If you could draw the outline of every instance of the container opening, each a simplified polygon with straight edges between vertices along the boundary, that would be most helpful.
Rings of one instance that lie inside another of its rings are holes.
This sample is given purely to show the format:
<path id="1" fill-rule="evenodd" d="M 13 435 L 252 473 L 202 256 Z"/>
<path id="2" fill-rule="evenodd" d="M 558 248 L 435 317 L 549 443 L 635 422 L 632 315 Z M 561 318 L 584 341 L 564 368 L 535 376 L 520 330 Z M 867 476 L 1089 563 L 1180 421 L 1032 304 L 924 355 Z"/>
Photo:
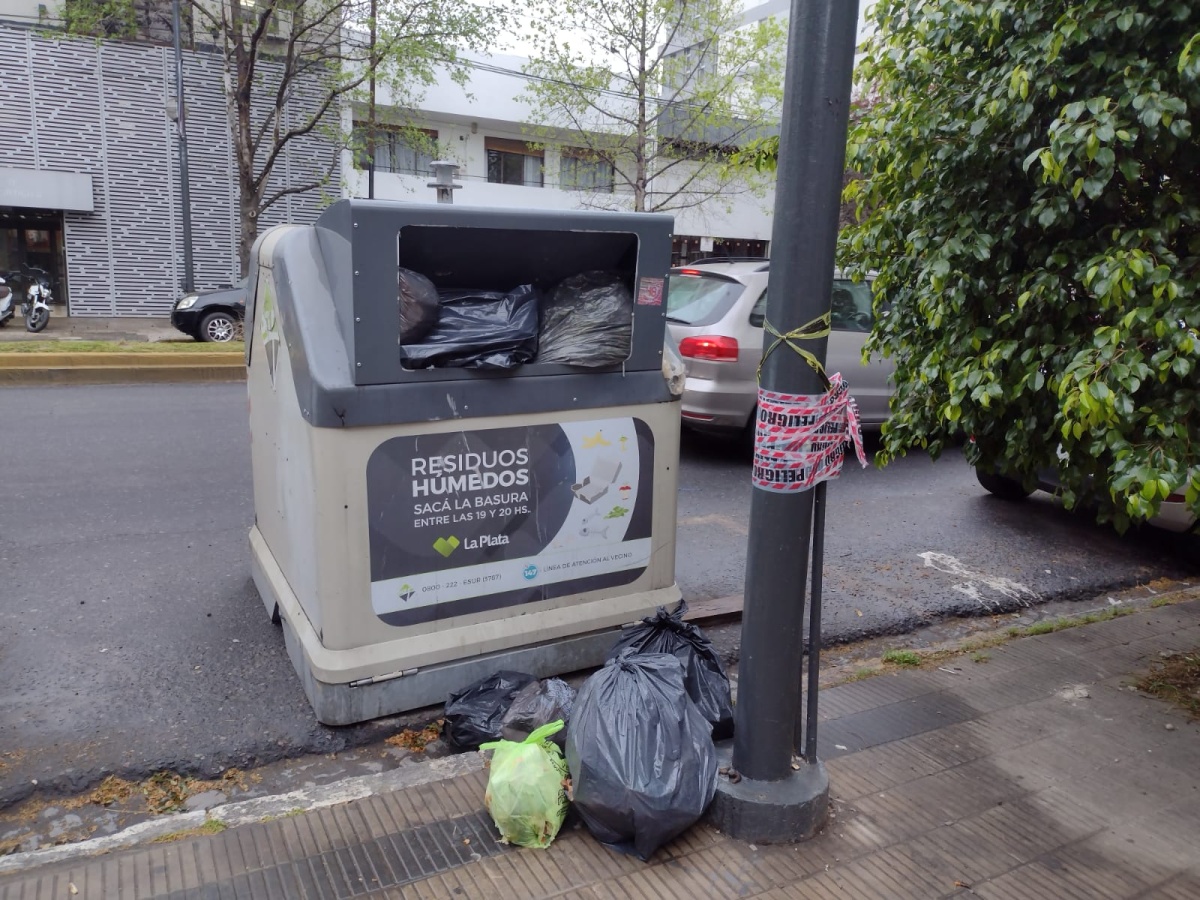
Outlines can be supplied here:
<path id="1" fill-rule="evenodd" d="M 399 231 L 397 260 L 401 275 L 400 314 L 404 326 L 416 310 L 413 272 L 427 279 L 421 303 L 428 325 L 419 336 L 413 329 L 403 326 L 400 353 L 404 368 L 459 367 L 482 369 L 513 369 L 526 364 L 552 364 L 597 368 L 619 365 L 631 355 L 634 310 L 633 291 L 638 259 L 638 237 L 633 233 L 482 228 L 457 226 L 409 225 Z"/>
<path id="2" fill-rule="evenodd" d="M 408 225 L 400 229 L 398 245 L 398 266 L 422 273 L 440 289 L 471 289 L 507 291 L 528 283 L 547 293 L 568 277 L 595 270 L 613 271 L 620 274 L 632 293 L 638 258 L 638 238 L 633 233 L 504 229 L 451 226 Z"/>

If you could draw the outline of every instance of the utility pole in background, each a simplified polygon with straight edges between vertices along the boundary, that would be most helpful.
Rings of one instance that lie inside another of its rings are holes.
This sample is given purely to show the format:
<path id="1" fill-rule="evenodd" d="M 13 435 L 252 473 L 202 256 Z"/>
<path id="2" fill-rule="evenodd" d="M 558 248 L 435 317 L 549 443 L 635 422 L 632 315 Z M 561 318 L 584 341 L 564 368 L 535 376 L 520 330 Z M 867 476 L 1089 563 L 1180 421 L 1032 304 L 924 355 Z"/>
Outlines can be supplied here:
<path id="1" fill-rule="evenodd" d="M 712 810 L 713 823 L 723 832 L 741 840 L 769 843 L 811 838 L 827 816 L 829 783 L 824 767 L 814 756 L 809 762 L 796 757 L 795 731 L 799 716 L 804 614 L 815 491 L 778 492 L 756 487 L 752 495 L 734 744 L 731 759 L 723 758 L 740 778 L 721 778 Z M 791 333 L 829 313 L 857 28 L 858 0 L 792 0 L 771 251 L 771 283 L 765 320 L 780 336 Z M 827 389 L 819 374 L 786 343 L 764 356 L 760 387 L 786 395 L 821 395 Z M 823 363 L 828 337 L 796 341 Z M 775 340 L 767 333 L 764 350 Z"/>
<path id="2" fill-rule="evenodd" d="M 175 61 L 175 119 L 178 135 L 184 255 L 184 280 L 183 289 L 186 294 L 195 290 L 190 197 L 190 181 L 187 142 L 185 104 L 183 94 L 183 70 L 180 28 L 180 0 L 173 0 L 173 45 Z"/>

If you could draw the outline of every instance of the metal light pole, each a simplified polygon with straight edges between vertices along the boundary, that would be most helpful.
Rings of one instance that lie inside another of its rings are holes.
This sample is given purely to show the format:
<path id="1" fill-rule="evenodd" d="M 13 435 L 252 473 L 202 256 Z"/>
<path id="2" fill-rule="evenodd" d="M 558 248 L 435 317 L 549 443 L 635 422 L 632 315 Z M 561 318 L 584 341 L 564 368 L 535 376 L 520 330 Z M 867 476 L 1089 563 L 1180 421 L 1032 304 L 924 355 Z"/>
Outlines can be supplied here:
<path id="1" fill-rule="evenodd" d="M 801 714 L 800 685 L 805 598 L 815 492 L 781 492 L 755 488 L 752 496 L 735 737 L 730 764 L 739 778 L 721 779 L 712 815 L 720 831 L 756 843 L 810 838 L 826 818 L 829 779 L 817 758 L 799 762 L 794 756 L 796 727 Z M 857 24 L 858 0 L 792 0 L 771 251 L 771 284 L 765 319 L 775 332 L 785 336 L 829 312 Z M 820 395 L 827 389 L 820 377 L 798 353 L 784 344 L 766 355 L 760 376 L 763 389 L 791 395 Z M 804 348 L 823 362 L 827 338 L 802 340 Z"/>
<path id="2" fill-rule="evenodd" d="M 175 113 L 179 150 L 184 256 L 184 292 L 188 293 L 195 289 L 189 178 L 185 104 L 183 96 L 183 71 L 180 30 L 180 0 L 173 0 L 173 41 L 175 60 Z"/>

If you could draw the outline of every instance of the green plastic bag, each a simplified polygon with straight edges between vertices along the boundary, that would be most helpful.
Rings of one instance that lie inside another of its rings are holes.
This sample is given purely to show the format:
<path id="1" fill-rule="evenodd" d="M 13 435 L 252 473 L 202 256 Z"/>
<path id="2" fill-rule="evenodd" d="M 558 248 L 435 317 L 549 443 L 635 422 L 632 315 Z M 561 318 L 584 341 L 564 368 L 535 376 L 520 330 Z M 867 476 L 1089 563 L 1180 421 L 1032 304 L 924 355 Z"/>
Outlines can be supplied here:
<path id="1" fill-rule="evenodd" d="M 504 740 L 482 744 L 480 750 L 494 750 L 485 797 L 486 806 L 505 842 L 525 847 L 544 848 L 551 844 L 563 823 L 568 807 L 565 785 L 569 776 L 566 762 L 559 747 L 548 739 L 564 727 L 564 721 L 558 720 L 538 728 L 520 743 Z"/>

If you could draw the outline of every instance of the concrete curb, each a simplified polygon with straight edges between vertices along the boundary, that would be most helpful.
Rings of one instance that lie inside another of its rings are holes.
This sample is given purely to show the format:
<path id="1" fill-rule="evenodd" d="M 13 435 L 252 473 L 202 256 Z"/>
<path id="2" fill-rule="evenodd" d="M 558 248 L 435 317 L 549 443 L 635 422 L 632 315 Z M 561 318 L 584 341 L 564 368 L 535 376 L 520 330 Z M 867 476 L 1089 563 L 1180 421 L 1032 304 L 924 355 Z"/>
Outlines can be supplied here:
<path id="1" fill-rule="evenodd" d="M 171 367 L 185 365 L 221 366 L 244 367 L 244 354 L 239 351 L 197 351 L 193 352 L 106 352 L 84 353 L 56 352 L 0 353 L 0 369 L 86 368 L 109 367 Z"/>
<path id="2" fill-rule="evenodd" d="M 201 351 L 184 353 L 79 353 L 59 352 L 37 353 L 0 353 L 0 386 L 37 386 L 69 384 L 225 382 L 244 381 L 246 376 L 244 356 L 241 352 Z"/>
<path id="3" fill-rule="evenodd" d="M 330 784 L 220 805 L 209 810 L 175 814 L 136 824 L 118 833 L 71 844 L 67 844 L 0 857 L 0 875 L 28 870 L 55 863 L 130 848 L 203 826 L 207 821 L 217 821 L 228 827 L 234 827 L 350 802 L 380 793 L 397 791 L 459 777 L 484 768 L 484 759 L 480 753 L 465 753 L 407 765 L 383 773 L 349 778 Z"/>

